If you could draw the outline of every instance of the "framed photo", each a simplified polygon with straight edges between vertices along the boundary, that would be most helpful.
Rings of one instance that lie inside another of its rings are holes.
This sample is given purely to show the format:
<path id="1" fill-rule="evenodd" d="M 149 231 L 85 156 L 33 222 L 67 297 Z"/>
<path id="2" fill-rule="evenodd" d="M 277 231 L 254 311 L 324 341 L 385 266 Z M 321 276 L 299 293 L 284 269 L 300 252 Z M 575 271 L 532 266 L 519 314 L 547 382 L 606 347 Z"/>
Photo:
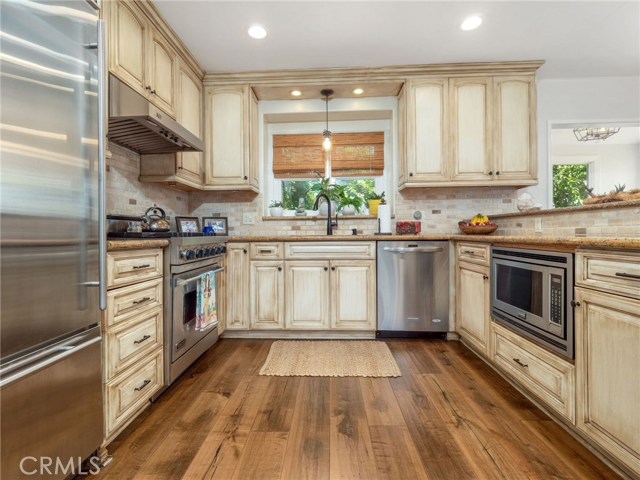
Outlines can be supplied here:
<path id="1" fill-rule="evenodd" d="M 187 217 L 175 216 L 176 224 L 178 233 L 196 233 L 201 232 L 200 223 L 198 217 Z"/>
<path id="2" fill-rule="evenodd" d="M 203 227 L 209 226 L 213 228 L 213 232 L 217 235 L 225 236 L 228 235 L 228 222 L 227 224 L 228 217 L 202 217 Z"/>

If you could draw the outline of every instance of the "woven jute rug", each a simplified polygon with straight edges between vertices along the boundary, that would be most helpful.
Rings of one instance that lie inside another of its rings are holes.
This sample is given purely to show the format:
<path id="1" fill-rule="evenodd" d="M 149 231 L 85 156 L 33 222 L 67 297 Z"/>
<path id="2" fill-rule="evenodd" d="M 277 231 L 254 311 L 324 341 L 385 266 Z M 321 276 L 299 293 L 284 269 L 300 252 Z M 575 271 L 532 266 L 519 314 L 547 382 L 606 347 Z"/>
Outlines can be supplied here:
<path id="1" fill-rule="evenodd" d="M 401 373 L 386 343 L 376 341 L 342 340 L 338 341 L 332 340 L 302 341 L 284 340 L 273 343 L 265 363 L 260 371 L 260 375 L 271 376 L 296 376 L 367 377 L 400 377 Z"/>

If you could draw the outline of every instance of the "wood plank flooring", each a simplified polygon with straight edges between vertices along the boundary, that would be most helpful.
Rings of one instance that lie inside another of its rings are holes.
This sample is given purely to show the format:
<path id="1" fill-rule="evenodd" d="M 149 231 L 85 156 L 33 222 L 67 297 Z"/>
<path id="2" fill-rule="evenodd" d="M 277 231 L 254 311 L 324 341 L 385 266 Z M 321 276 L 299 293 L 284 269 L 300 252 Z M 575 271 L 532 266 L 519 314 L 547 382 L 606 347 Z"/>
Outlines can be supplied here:
<path id="1" fill-rule="evenodd" d="M 325 480 L 332 479 L 452 480 L 475 479 L 611 479 L 619 477 L 460 343 L 429 340 L 386 340 L 403 374 L 397 378 L 262 377 L 257 374 L 268 353 L 272 340 L 222 339 L 108 447 L 114 461 L 95 477 L 101 479 Z"/>

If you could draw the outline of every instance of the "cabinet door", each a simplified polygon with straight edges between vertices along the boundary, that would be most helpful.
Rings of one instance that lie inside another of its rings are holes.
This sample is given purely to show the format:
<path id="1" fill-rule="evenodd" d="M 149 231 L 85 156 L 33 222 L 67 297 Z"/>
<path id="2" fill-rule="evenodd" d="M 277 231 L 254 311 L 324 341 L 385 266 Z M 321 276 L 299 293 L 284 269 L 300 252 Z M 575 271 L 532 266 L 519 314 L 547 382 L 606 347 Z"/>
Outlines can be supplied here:
<path id="1" fill-rule="evenodd" d="M 450 80 L 451 144 L 451 156 L 453 165 L 452 180 L 459 181 L 477 181 L 490 180 L 493 175 L 491 149 L 491 78 L 483 77 L 475 78 L 455 78 Z"/>
<path id="2" fill-rule="evenodd" d="M 577 427 L 630 468 L 636 475 L 640 475 L 640 354 L 640 301 L 576 287 L 576 300 L 580 305 L 575 311 L 577 397 Z"/>
<path id="3" fill-rule="evenodd" d="M 459 332 L 464 341 L 485 356 L 489 356 L 490 322 L 490 309 L 489 268 L 484 266 L 460 262 L 457 268 L 456 295 L 456 320 Z"/>
<path id="4" fill-rule="evenodd" d="M 248 87 L 210 87 L 205 90 L 206 101 L 205 106 L 206 150 L 206 163 L 205 167 L 206 185 L 227 187 L 247 186 L 249 182 L 249 173 L 248 169 L 249 155 L 248 151 L 249 145 L 245 145 L 245 140 L 248 136 L 249 128 L 249 121 L 247 117 Z"/>
<path id="5" fill-rule="evenodd" d="M 285 282 L 287 286 L 285 294 L 285 325 L 287 329 L 295 330 L 299 329 L 314 330 L 324 330 L 329 328 L 330 303 L 329 292 L 330 277 L 329 272 L 329 261 L 310 261 L 285 261 Z"/>
<path id="6" fill-rule="evenodd" d="M 148 31 L 148 25 L 142 12 L 131 2 L 114 1 L 105 3 L 110 7 L 108 26 L 109 30 L 109 67 L 110 71 L 140 93 L 146 96 L 146 61 L 145 48 Z"/>
<path id="7" fill-rule="evenodd" d="M 284 326 L 284 274 L 282 261 L 250 261 L 250 296 L 251 318 L 251 329 L 282 329 Z"/>
<path id="8" fill-rule="evenodd" d="M 375 261 L 351 261 L 345 260 L 343 261 L 332 261 L 330 266 L 331 272 L 331 328 L 347 330 L 375 330 L 376 324 L 376 284 Z"/>
<path id="9" fill-rule="evenodd" d="M 149 46 L 149 74 L 150 98 L 153 103 L 170 115 L 175 117 L 176 79 L 176 64 L 177 54 L 160 32 L 151 27 Z"/>
<path id="10" fill-rule="evenodd" d="M 514 180 L 535 180 L 537 176 L 536 161 L 536 115 L 535 80 L 533 76 L 494 77 L 494 90 L 495 120 L 494 137 L 495 180 L 505 181 Z"/>
<path id="11" fill-rule="evenodd" d="M 397 183 L 400 188 L 407 182 L 407 156 L 406 139 L 408 134 L 407 129 L 407 96 L 406 92 L 407 88 L 406 83 L 405 84 L 398 95 L 398 154 L 397 177 Z"/>
<path id="12" fill-rule="evenodd" d="M 248 160 L 249 164 L 245 167 L 249 174 L 249 184 L 258 190 L 260 182 L 259 147 L 259 110 L 257 97 L 251 88 L 248 89 L 249 101 L 249 108 L 250 128 L 248 132 L 248 145 L 249 151 Z"/>
<path id="13" fill-rule="evenodd" d="M 407 183 L 438 182 L 449 180 L 448 166 L 447 109 L 448 84 L 447 79 L 412 80 L 408 82 L 406 141 L 407 155 Z"/>
<path id="14" fill-rule="evenodd" d="M 249 256 L 248 254 L 249 244 L 245 243 L 230 243 L 227 247 L 227 279 L 226 284 L 227 288 L 226 317 L 226 329 L 231 330 L 240 330 L 249 328 L 250 320 L 249 302 L 247 302 L 249 286 Z"/>
<path id="15" fill-rule="evenodd" d="M 201 139 L 202 137 L 202 85 L 200 80 L 196 74 L 183 62 L 179 60 L 178 64 L 177 87 L 177 111 L 176 118 L 179 123 Z M 186 179 L 194 181 L 201 184 L 203 180 L 202 165 L 202 160 L 203 154 L 200 152 L 186 152 L 177 154 L 177 170 L 176 175 Z"/>

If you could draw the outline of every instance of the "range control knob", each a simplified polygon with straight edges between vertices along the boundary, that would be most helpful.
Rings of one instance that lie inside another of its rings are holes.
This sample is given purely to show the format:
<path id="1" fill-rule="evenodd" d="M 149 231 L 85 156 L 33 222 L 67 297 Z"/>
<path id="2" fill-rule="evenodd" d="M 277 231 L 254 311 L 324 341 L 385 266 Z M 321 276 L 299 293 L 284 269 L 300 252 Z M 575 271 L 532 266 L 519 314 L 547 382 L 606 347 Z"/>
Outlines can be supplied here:
<path id="1" fill-rule="evenodd" d="M 223 254 L 227 252 L 227 250 L 226 246 L 222 246 L 221 249 L 221 253 Z"/>
<path id="2" fill-rule="evenodd" d="M 181 250 L 179 253 L 181 259 L 185 260 L 189 259 L 189 251 L 187 250 Z"/>
<path id="3" fill-rule="evenodd" d="M 202 258 L 204 255 L 204 249 L 202 248 L 197 248 L 195 254 L 196 258 Z"/>
<path id="4" fill-rule="evenodd" d="M 208 247 L 204 249 L 205 251 L 205 252 L 204 256 L 208 257 L 213 255 L 214 253 L 214 247 Z"/>

